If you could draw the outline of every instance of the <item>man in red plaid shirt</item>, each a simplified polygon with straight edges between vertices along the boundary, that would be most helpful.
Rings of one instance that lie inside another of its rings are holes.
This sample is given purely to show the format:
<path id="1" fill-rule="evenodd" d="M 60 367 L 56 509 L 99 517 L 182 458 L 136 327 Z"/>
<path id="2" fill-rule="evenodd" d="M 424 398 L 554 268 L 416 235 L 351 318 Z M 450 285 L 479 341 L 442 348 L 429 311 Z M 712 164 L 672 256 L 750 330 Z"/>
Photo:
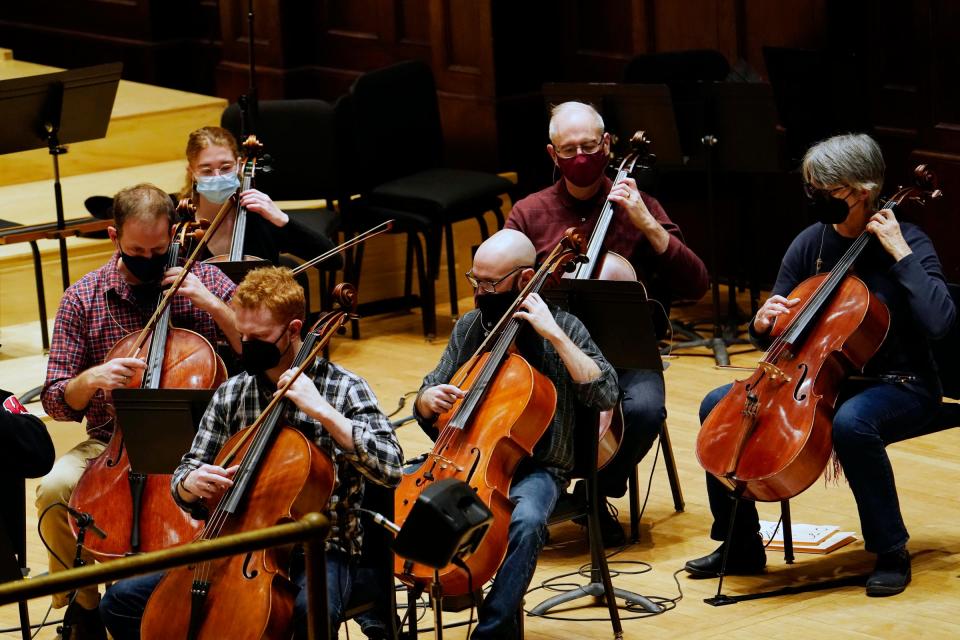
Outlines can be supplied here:
<path id="1" fill-rule="evenodd" d="M 156 307 L 162 287 L 172 283 L 181 268 L 166 269 L 166 256 L 176 215 L 168 194 L 152 185 L 141 184 L 118 192 L 113 203 L 115 225 L 107 229 L 117 251 L 105 265 L 81 278 L 64 292 L 56 317 L 45 383 L 41 397 L 44 410 L 57 421 L 86 421 L 87 439 L 59 458 L 38 486 L 36 505 L 41 515 L 57 502 L 67 503 L 89 460 L 102 452 L 113 428 L 104 393 L 127 385 L 136 371 L 146 369 L 143 359 L 119 358 L 104 362 L 108 351 L 128 333 L 142 329 Z M 172 303 L 172 325 L 197 332 L 214 344 L 226 340 L 237 353 L 241 349 L 233 315 L 228 303 L 236 286 L 217 268 L 197 263 L 183 282 Z M 74 557 L 76 543 L 64 509 L 53 509 L 42 516 L 41 531 L 49 548 L 49 572 L 61 571 Z M 95 587 L 78 590 L 72 602 L 68 593 L 54 596 L 54 607 L 71 606 L 67 613 L 73 622 L 72 637 L 105 637 L 97 612 L 99 595 Z"/>

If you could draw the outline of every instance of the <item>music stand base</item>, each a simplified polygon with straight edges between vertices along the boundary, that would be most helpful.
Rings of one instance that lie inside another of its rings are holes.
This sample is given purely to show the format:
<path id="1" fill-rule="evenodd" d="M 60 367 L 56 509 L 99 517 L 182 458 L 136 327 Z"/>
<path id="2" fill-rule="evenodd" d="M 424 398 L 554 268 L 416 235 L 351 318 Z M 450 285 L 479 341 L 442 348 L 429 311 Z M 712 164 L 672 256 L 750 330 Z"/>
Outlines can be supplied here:
<path id="1" fill-rule="evenodd" d="M 551 609 L 559 605 L 585 597 L 593 597 L 599 599 L 605 598 L 605 592 L 603 584 L 599 582 L 592 582 L 569 591 L 549 598 L 532 609 L 528 615 L 533 616 L 543 616 Z M 615 587 L 613 591 L 616 598 L 621 598 L 629 604 L 637 604 L 650 613 L 661 613 L 661 608 L 644 596 Z"/>
<path id="2" fill-rule="evenodd" d="M 747 345 L 751 344 L 748 340 L 731 336 L 723 336 L 705 337 L 672 344 L 666 348 L 668 353 L 678 349 L 683 349 L 695 347 L 705 347 L 713 351 L 715 361 L 718 366 L 730 366 L 729 353 L 726 348 L 733 345 Z"/>
<path id="3" fill-rule="evenodd" d="M 25 405 L 33 402 L 38 399 L 41 394 L 43 387 L 41 386 L 37 386 L 18 396 L 18 400 Z"/>
<path id="4" fill-rule="evenodd" d="M 772 590 L 736 595 L 719 594 L 713 597 L 704 599 L 704 602 L 713 606 L 724 606 L 741 602 L 782 596 L 799 594 L 851 586 L 857 586 L 864 587 L 868 577 L 866 573 L 821 581 L 803 585 L 787 586 Z"/>

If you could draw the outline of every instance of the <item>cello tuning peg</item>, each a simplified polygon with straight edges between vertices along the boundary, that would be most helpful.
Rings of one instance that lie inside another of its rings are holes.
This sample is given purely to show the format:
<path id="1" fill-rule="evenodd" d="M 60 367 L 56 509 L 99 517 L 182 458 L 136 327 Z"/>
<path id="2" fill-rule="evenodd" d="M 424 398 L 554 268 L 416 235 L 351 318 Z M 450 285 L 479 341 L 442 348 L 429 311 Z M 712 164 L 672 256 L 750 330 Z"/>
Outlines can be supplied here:
<path id="1" fill-rule="evenodd" d="M 260 160 L 258 164 L 258 170 L 263 173 L 270 173 L 274 170 L 273 163 L 273 157 L 269 154 L 264 154 Z"/>

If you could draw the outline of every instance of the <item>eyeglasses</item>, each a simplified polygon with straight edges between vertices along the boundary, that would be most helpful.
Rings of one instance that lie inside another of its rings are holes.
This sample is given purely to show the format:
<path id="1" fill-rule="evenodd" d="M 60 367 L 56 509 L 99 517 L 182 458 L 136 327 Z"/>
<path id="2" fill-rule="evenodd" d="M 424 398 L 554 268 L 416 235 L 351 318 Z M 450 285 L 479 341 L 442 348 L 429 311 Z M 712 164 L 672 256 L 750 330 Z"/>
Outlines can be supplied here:
<path id="1" fill-rule="evenodd" d="M 813 186 L 805 182 L 803 186 L 805 195 L 809 198 L 813 199 L 831 197 L 835 194 L 850 187 L 843 185 L 831 189 L 822 189 Z"/>
<path id="2" fill-rule="evenodd" d="M 235 162 L 231 163 L 225 163 L 217 167 L 205 166 L 198 169 L 196 175 L 202 177 L 211 177 L 217 175 L 228 175 L 236 172 L 237 166 Z"/>
<path id="3" fill-rule="evenodd" d="M 555 147 L 556 154 L 562 158 L 570 158 L 576 156 L 579 151 L 586 155 L 596 153 L 600 148 L 602 144 L 602 138 L 599 140 L 594 140 L 585 142 L 578 144 L 573 144 Z"/>
<path id="4" fill-rule="evenodd" d="M 517 272 L 527 268 L 533 268 L 528 265 L 523 265 L 515 268 L 496 281 L 477 279 L 471 271 L 467 272 L 465 276 L 472 287 L 486 293 L 497 293 L 496 287 L 508 278 Z"/>

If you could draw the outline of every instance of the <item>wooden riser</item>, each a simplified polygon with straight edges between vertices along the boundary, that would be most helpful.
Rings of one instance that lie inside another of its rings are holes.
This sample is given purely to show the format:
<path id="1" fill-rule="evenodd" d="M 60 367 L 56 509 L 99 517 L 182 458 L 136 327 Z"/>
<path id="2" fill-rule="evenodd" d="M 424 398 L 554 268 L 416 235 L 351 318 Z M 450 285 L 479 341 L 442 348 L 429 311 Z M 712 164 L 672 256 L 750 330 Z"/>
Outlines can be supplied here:
<path id="1" fill-rule="evenodd" d="M 69 151 L 59 159 L 62 177 L 112 169 L 183 159 L 187 135 L 198 127 L 219 124 L 220 115 L 227 104 L 227 100 L 121 80 L 106 138 L 68 145 Z M 0 156 L 0 185 L 18 184 L 54 178 L 52 160 L 46 148 Z M 61 69 L 14 60 L 4 60 L 0 56 L 0 80 L 55 72 Z"/>

